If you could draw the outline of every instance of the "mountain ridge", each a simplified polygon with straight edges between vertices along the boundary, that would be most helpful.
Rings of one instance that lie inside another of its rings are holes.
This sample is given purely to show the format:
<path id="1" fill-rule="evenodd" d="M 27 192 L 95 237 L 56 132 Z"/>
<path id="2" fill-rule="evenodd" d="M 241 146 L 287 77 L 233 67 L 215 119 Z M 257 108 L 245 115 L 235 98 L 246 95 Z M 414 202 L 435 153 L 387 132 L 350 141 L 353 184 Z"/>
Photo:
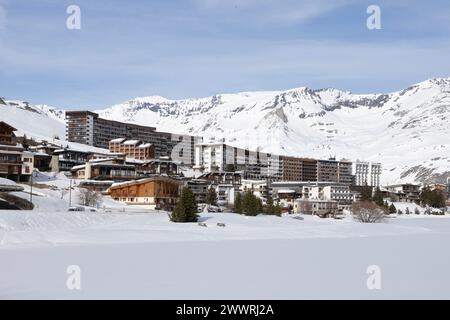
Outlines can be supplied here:
<path id="1" fill-rule="evenodd" d="M 325 158 L 333 154 L 337 157 L 381 162 L 383 166 L 383 182 L 411 182 L 433 180 L 443 182 L 450 173 L 450 78 L 433 78 L 412 85 L 402 90 L 388 93 L 366 94 L 354 94 L 348 91 L 331 88 L 315 89 L 301 87 L 280 91 L 253 91 L 219 94 L 208 97 L 173 100 L 158 96 L 139 97 L 95 111 L 103 118 L 157 127 L 157 130 L 205 136 L 206 140 L 213 139 L 225 139 L 228 144 L 285 155 Z M 34 107 L 37 111 L 57 121 L 63 121 L 64 111 L 43 105 Z"/>

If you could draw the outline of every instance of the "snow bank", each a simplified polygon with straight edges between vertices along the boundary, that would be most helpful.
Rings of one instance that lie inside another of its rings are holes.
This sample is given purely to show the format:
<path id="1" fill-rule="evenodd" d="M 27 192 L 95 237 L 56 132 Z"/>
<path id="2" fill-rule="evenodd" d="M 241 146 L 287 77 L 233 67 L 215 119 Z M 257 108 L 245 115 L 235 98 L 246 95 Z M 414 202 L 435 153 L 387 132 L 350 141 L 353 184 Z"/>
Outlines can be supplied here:
<path id="1" fill-rule="evenodd" d="M 16 182 L 13 181 L 8 179 L 2 178 L 0 178 L 0 185 L 4 185 L 13 186 L 17 185 Z"/>

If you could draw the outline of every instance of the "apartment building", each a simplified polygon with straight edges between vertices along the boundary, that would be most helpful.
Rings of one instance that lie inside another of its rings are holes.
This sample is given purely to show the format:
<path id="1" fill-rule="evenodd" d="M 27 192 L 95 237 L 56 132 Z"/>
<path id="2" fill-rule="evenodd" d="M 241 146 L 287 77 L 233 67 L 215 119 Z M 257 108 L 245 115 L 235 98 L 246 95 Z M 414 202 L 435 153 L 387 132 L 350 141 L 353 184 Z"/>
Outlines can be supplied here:
<path id="1" fill-rule="evenodd" d="M 291 157 L 282 156 L 282 172 L 283 176 L 282 180 L 287 181 L 317 181 L 318 161 L 314 159 Z"/>
<path id="2" fill-rule="evenodd" d="M 411 184 L 407 183 L 409 184 L 403 184 L 389 185 L 385 187 L 385 188 L 390 196 L 395 198 L 396 197 L 399 201 L 414 202 L 419 201 L 420 197 L 420 185 L 416 184 Z"/>
<path id="3" fill-rule="evenodd" d="M 343 159 L 339 161 L 333 158 L 326 160 L 318 160 L 317 165 L 317 181 L 323 182 L 327 182 L 351 185 L 353 181 L 352 166 L 352 162 L 346 159 Z"/>
<path id="4" fill-rule="evenodd" d="M 109 159 L 103 159 L 89 160 L 84 164 L 75 166 L 71 168 L 72 176 L 78 179 L 91 180 L 125 181 L 135 179 L 137 178 L 136 169 L 135 165 L 126 164 L 124 160 L 115 158 L 111 158 Z"/>
<path id="5" fill-rule="evenodd" d="M 268 180 L 250 180 L 246 179 L 248 180 L 242 180 L 240 188 L 240 191 L 245 192 L 249 191 L 253 193 L 252 194 L 261 199 L 265 202 L 271 194 L 271 189 L 267 181 Z"/>
<path id="6" fill-rule="evenodd" d="M 336 215 L 339 211 L 338 207 L 338 203 L 336 201 L 315 199 L 295 199 L 293 207 L 293 212 L 296 213 L 311 215 L 317 215 L 323 217 L 328 217 Z"/>
<path id="7" fill-rule="evenodd" d="M 345 159 L 341 159 L 338 163 L 338 183 L 347 185 L 351 185 L 353 182 L 353 163 L 349 160 Z"/>
<path id="8" fill-rule="evenodd" d="M 27 179 L 27 177 L 22 175 L 27 173 L 23 171 L 23 148 L 15 143 L 16 139 L 14 132 L 16 129 L 8 124 L 0 120 L 0 177 L 2 177 L 18 181 L 20 180 Z"/>
<path id="9" fill-rule="evenodd" d="M 338 162 L 333 159 L 329 159 L 331 160 L 318 160 L 318 181 L 322 181 L 333 182 L 337 183 L 339 175 L 338 174 L 339 170 L 339 166 Z"/>
<path id="10" fill-rule="evenodd" d="M 308 198 L 314 200 L 319 200 L 332 201 L 336 202 L 339 210 L 350 210 L 352 205 L 355 200 L 355 193 L 350 190 L 350 185 L 325 185 L 321 186 L 317 185 L 309 188 L 309 194 Z"/>
<path id="11" fill-rule="evenodd" d="M 180 175 L 179 167 L 178 163 L 171 160 L 167 158 L 163 158 L 147 160 L 136 166 L 137 173 L 141 175 L 146 175 L 155 174 L 162 175 L 160 174 L 167 175 Z"/>
<path id="12" fill-rule="evenodd" d="M 354 179 L 354 185 L 359 186 L 365 186 L 380 187 L 380 180 L 381 172 L 382 168 L 381 163 L 374 163 L 361 161 L 357 160 L 353 165 Z"/>
<path id="13" fill-rule="evenodd" d="M 282 180 L 282 159 L 276 155 L 239 148 L 227 145 L 223 143 L 203 143 L 195 145 L 195 164 L 194 169 L 204 172 L 221 171 L 229 171 L 229 167 L 237 171 L 242 171 L 244 179 L 257 179 Z"/>
<path id="14" fill-rule="evenodd" d="M 75 142 L 107 149 L 111 140 L 122 138 L 133 140 L 139 140 L 153 145 L 155 149 L 155 157 L 168 156 L 187 164 L 192 164 L 194 161 L 194 144 L 202 140 L 198 137 L 183 135 L 173 134 L 165 132 L 158 132 L 155 127 L 144 126 L 128 123 L 121 122 L 100 118 L 98 114 L 88 111 L 68 111 L 66 114 L 66 136 L 68 141 Z"/>
<path id="15" fill-rule="evenodd" d="M 206 203 L 206 197 L 208 189 L 211 183 L 207 180 L 201 179 L 192 179 L 188 181 L 187 180 L 186 185 L 194 194 L 196 201 L 198 204 L 202 203 Z"/>
<path id="16" fill-rule="evenodd" d="M 182 185 L 182 181 L 166 177 L 156 176 L 158 177 L 153 177 L 116 184 L 110 187 L 107 191 L 113 199 L 119 201 L 135 205 L 142 205 L 154 209 L 160 209 L 171 210 L 174 208 L 179 197 L 180 189 Z"/>
<path id="17" fill-rule="evenodd" d="M 123 159 L 123 155 L 115 155 L 108 153 L 100 153 L 82 150 L 75 149 L 68 147 L 62 149 L 58 149 L 53 152 L 50 164 L 51 171 L 55 172 L 66 171 L 70 171 L 74 166 L 81 165 L 85 163 L 90 160 L 103 159 L 108 159 L 112 157 L 120 158 L 121 156 Z"/>
<path id="18" fill-rule="evenodd" d="M 139 160 L 147 160 L 155 158 L 155 148 L 152 144 L 148 143 L 144 143 L 140 140 L 128 140 L 124 138 L 117 138 L 119 139 L 114 139 L 109 142 L 109 148 L 110 152 L 120 154 L 124 154 L 128 157 L 133 158 Z"/>

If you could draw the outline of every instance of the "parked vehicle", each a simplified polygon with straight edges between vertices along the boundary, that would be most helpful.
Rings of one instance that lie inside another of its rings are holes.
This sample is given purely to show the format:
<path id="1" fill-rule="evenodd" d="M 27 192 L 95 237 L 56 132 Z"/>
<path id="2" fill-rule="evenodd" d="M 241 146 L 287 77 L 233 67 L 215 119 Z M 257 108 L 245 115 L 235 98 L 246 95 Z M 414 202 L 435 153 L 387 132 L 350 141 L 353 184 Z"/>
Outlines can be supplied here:
<path id="1" fill-rule="evenodd" d="M 76 212 L 80 212 L 85 211 L 85 208 L 80 206 L 76 206 L 78 207 L 71 207 L 67 210 L 69 211 Z"/>
<path id="2" fill-rule="evenodd" d="M 217 206 L 208 206 L 207 211 L 210 212 L 222 212 L 221 208 Z"/>

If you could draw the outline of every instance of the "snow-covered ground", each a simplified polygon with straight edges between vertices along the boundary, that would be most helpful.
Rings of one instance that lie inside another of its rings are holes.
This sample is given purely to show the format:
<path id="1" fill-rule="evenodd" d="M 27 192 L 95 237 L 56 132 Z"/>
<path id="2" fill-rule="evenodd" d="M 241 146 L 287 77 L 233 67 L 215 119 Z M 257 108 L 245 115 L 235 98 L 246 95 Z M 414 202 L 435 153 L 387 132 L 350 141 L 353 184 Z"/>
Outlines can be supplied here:
<path id="1" fill-rule="evenodd" d="M 68 194 L 61 194 L 61 190 L 68 187 L 70 181 L 63 175 L 42 174 L 34 179 L 48 187 L 33 189 L 33 201 L 37 205 L 34 211 L 0 211 L 0 298 L 59 298 L 68 299 L 89 298 L 218 299 L 378 298 L 450 298 L 450 257 L 447 253 L 450 240 L 450 216 L 401 215 L 377 224 L 364 224 L 353 221 L 350 217 L 338 220 L 306 216 L 301 220 L 296 216 L 266 216 L 248 217 L 231 213 L 202 213 L 199 220 L 207 225 L 170 223 L 166 212 L 145 211 L 118 203 L 105 197 L 101 206 L 108 209 L 97 212 L 68 212 Z M 81 290 L 69 290 L 66 285 L 68 266 L 79 266 L 81 273 Z M 381 290 L 367 289 L 367 268 L 373 265 L 380 267 Z M 24 184 L 25 191 L 16 194 L 26 198 L 30 188 Z M 75 203 L 77 194 L 76 183 L 72 195 Z M 217 226 L 224 222 L 225 227 Z"/>
<path id="2" fill-rule="evenodd" d="M 202 214 L 200 219 L 207 227 L 191 224 L 177 224 L 169 222 L 166 213 L 93 213 L 4 211 L 0 215 L 0 298 L 100 298 L 209 299 L 356 298 L 450 298 L 450 256 L 446 254 L 450 236 L 450 217 L 417 218 L 413 216 L 389 219 L 383 224 L 361 224 L 348 219 L 342 220 L 322 219 L 307 216 L 303 221 L 290 216 L 280 217 L 265 216 L 247 217 L 229 213 Z M 69 290 L 66 286 L 67 268 L 72 265 L 80 266 L 82 290 Z M 381 271 L 381 290 L 368 290 L 366 283 L 369 276 L 366 271 L 369 265 L 378 265 Z M 216 226 L 218 222 L 226 223 L 225 227 Z"/>

